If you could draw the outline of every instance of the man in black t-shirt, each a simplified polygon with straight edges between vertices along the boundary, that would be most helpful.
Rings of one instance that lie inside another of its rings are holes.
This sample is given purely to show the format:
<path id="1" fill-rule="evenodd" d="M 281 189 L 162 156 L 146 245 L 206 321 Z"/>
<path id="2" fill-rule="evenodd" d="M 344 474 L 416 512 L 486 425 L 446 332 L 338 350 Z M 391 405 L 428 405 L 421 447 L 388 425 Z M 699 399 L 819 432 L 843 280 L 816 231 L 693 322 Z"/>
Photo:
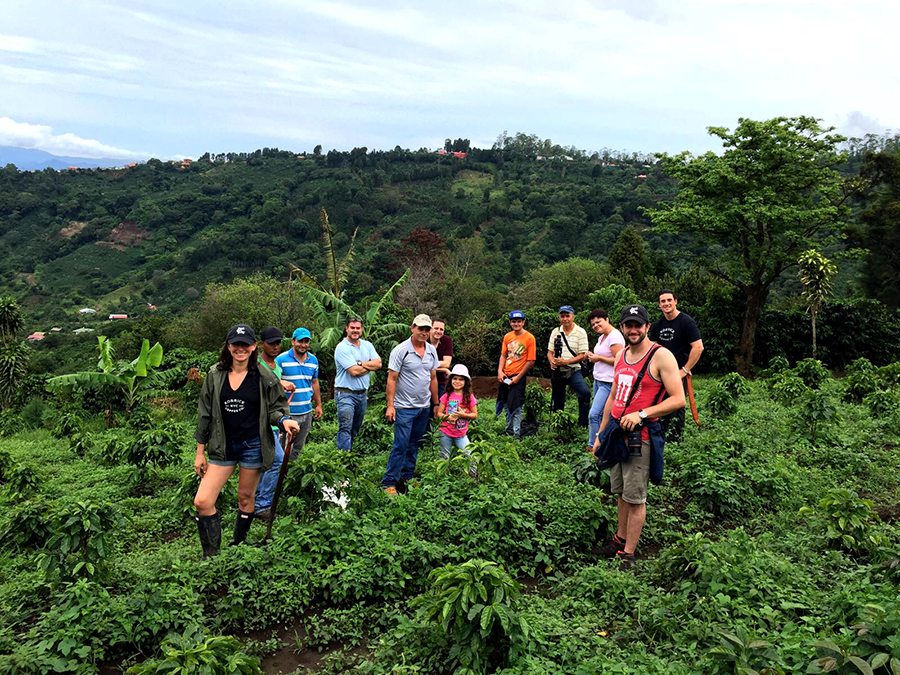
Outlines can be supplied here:
<path id="1" fill-rule="evenodd" d="M 669 349 L 675 356 L 686 392 L 686 379 L 691 373 L 704 349 L 699 329 L 692 317 L 677 310 L 678 299 L 673 290 L 665 289 L 659 292 L 658 303 L 664 317 L 653 324 L 650 331 L 650 339 Z M 670 416 L 661 419 L 668 440 L 678 442 L 682 441 L 685 421 L 685 410 L 683 406 Z"/>

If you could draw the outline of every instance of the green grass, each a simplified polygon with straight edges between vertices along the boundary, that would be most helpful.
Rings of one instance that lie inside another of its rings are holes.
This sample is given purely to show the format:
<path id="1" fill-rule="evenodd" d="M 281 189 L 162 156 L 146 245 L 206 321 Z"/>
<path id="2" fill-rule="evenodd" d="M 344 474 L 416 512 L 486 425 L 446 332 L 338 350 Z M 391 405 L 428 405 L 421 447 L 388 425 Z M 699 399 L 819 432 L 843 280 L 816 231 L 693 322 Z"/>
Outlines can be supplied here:
<path id="1" fill-rule="evenodd" d="M 592 550 L 615 531 L 615 499 L 596 487 L 575 481 L 572 468 L 584 458 L 581 442 L 561 444 L 544 431 L 517 444 L 502 437 L 504 419 L 494 419 L 490 405 L 482 406 L 477 453 L 502 459 L 493 473 L 484 464 L 478 482 L 467 477 L 464 462 L 441 462 L 434 442 L 420 452 L 418 485 L 406 496 L 390 499 L 378 488 L 390 446 L 390 435 L 370 438 L 366 455 L 349 457 L 334 450 L 335 420 L 317 423 L 300 466 L 319 466 L 350 480 L 351 509 L 307 509 L 298 485 L 286 493 L 271 543 L 262 548 L 263 525 L 254 524 L 246 547 L 224 548 L 219 557 L 202 562 L 194 524 L 172 505 L 179 484 L 192 470 L 192 441 L 186 437 L 177 461 L 166 469 L 152 469 L 136 483 L 134 467 L 104 462 L 97 450 L 79 454 L 41 429 L 0 440 L 0 449 L 38 475 L 37 499 L 51 512 L 82 501 L 109 502 L 128 518 L 113 534 L 105 574 L 83 588 L 44 579 L 37 566 L 41 550 L 3 548 L 0 557 L 0 672 L 36 672 L 69 645 L 89 647 L 106 661 L 129 662 L 153 653 L 169 629 L 181 633 L 189 622 L 199 622 L 215 634 L 279 635 L 280 649 L 289 650 L 293 625 L 309 646 L 347 645 L 322 659 L 318 672 L 390 673 L 399 664 L 433 673 L 453 662 L 447 637 L 418 616 L 411 601 L 427 590 L 430 570 L 476 558 L 495 561 L 526 584 L 517 610 L 531 628 L 529 642 L 503 667 L 504 646 L 497 643 L 489 673 L 731 673 L 734 667 L 712 657 L 723 632 L 742 631 L 772 644 L 772 653 L 744 654 L 757 671 L 766 665 L 801 673 L 816 656 L 815 640 L 829 639 L 868 659 L 871 653 L 852 627 L 868 603 L 884 609 L 877 633 L 878 650 L 896 649 L 900 612 L 898 579 L 879 564 L 900 551 L 900 526 L 873 520 L 865 527 L 884 538 L 855 552 L 834 547 L 825 533 L 832 515 L 817 511 L 818 500 L 833 488 L 848 488 L 887 508 L 900 502 L 899 419 L 877 419 L 862 405 L 840 404 L 841 421 L 831 423 L 815 444 L 801 434 L 803 409 L 774 403 L 765 381 L 753 382 L 732 416 L 715 420 L 704 405 L 718 379 L 695 380 L 703 425 L 698 429 L 689 421 L 685 442 L 668 446 L 665 484 L 651 488 L 636 572 L 623 574 Z M 234 479 L 222 493 L 223 538 L 228 541 L 235 505 Z M 63 622 L 58 608 L 80 606 L 86 596 L 96 603 L 90 617 L 74 614 Z M 19 500 L 0 490 L 4 529 Z M 839 402 L 843 382 L 829 379 L 823 389 Z M 805 505 L 817 512 L 798 516 Z"/>

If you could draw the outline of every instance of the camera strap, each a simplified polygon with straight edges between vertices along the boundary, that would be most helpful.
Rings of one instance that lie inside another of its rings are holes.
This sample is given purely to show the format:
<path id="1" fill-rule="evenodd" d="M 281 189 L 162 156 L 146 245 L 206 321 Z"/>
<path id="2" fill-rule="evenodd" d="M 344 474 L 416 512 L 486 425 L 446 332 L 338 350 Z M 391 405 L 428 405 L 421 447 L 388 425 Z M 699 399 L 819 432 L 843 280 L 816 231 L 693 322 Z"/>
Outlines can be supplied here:
<path id="1" fill-rule="evenodd" d="M 561 328 L 558 334 L 559 335 L 561 336 L 566 347 L 573 357 L 577 357 L 578 355 L 573 351 L 569 345 L 564 332 Z"/>
<path id="2" fill-rule="evenodd" d="M 661 346 L 655 343 L 651 348 L 645 358 L 646 358 L 644 364 L 632 386 L 631 392 L 623 408 L 623 414 L 630 404 L 637 392 L 644 376 L 648 369 L 652 358 Z"/>

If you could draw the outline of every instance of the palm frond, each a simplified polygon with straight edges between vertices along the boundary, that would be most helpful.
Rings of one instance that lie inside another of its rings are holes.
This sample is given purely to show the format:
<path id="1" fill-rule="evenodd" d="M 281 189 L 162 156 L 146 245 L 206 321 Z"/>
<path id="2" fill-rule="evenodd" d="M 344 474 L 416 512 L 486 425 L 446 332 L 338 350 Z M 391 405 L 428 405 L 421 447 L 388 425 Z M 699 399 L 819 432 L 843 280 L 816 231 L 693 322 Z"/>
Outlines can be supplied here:
<path id="1" fill-rule="evenodd" d="M 350 316 L 355 315 L 353 308 L 343 300 L 326 291 L 306 286 L 301 286 L 297 289 L 303 294 L 309 303 L 309 307 L 312 311 L 315 320 L 319 326 L 337 325 L 344 321 Z"/>
<path id="2" fill-rule="evenodd" d="M 100 355 L 97 367 L 105 372 L 109 372 L 114 368 L 115 364 L 114 358 L 115 356 L 115 350 L 111 341 L 105 336 L 98 336 L 99 350 Z"/>
<path id="3" fill-rule="evenodd" d="M 303 285 L 317 289 L 323 292 L 327 292 L 327 289 L 312 275 L 301 268 L 289 262 L 287 266 L 289 270 L 289 278 L 291 281 L 295 277 L 297 277 Z"/>
<path id="4" fill-rule="evenodd" d="M 82 372 L 58 376 L 50 379 L 47 383 L 47 388 L 52 391 L 67 393 L 79 387 L 94 389 L 98 389 L 108 385 L 118 385 L 122 383 L 122 378 L 115 374 L 104 372 Z"/>
<path id="5" fill-rule="evenodd" d="M 350 266 L 355 257 L 355 240 L 357 236 L 359 227 L 357 227 L 353 233 L 348 250 L 344 258 L 339 265 L 337 272 L 338 281 L 341 288 L 345 286 L 349 274 Z"/>
<path id="6" fill-rule="evenodd" d="M 334 296 L 340 297 L 339 265 L 337 261 L 336 253 L 333 244 L 332 231 L 326 210 L 323 207 L 320 212 L 320 216 L 323 232 L 323 245 L 325 250 L 327 267 L 327 278 Z"/>
<path id="7" fill-rule="evenodd" d="M 367 325 L 375 325 L 379 319 L 381 310 L 384 304 L 392 300 L 395 292 L 409 279 L 411 269 L 407 269 L 404 273 L 382 296 L 377 302 L 370 306 L 366 314 L 366 319 Z"/>

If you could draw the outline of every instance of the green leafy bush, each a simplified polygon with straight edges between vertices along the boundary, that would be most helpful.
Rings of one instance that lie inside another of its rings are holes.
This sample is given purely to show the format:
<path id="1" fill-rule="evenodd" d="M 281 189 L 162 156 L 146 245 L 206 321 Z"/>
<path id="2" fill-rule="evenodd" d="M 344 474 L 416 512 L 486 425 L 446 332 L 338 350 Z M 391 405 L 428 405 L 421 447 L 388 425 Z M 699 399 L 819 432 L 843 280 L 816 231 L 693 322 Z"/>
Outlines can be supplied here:
<path id="1" fill-rule="evenodd" d="M 578 424 L 578 419 L 574 414 L 564 410 L 559 410 L 551 413 L 548 424 L 548 428 L 553 437 L 559 442 L 565 444 L 572 443 L 581 435 L 582 431 Z"/>
<path id="2" fill-rule="evenodd" d="M 168 466 L 179 457 L 179 445 L 188 435 L 183 425 L 173 420 L 169 420 L 150 429 L 137 433 L 130 442 L 125 446 L 124 459 L 127 463 L 144 468 L 151 466 Z"/>
<path id="3" fill-rule="evenodd" d="M 330 506 L 331 502 L 323 500 L 322 487 L 331 487 L 339 498 L 343 489 L 342 484 L 351 478 L 346 467 L 346 453 L 333 448 L 324 449 L 320 446 L 305 446 L 296 459 L 291 461 L 283 486 L 283 496 L 299 498 L 296 503 L 301 505 L 296 515 L 302 520 L 308 521 L 317 517 L 323 508 Z"/>
<path id="4" fill-rule="evenodd" d="M 430 590 L 414 602 L 422 620 L 438 624 L 451 639 L 450 658 L 457 667 L 455 671 L 458 675 L 465 673 L 480 674 L 501 665 L 505 665 L 521 651 L 528 640 L 529 626 L 517 613 L 517 602 L 520 594 L 518 585 L 500 565 L 480 559 L 473 559 L 458 565 L 448 565 L 434 570 L 429 576 Z"/>
<path id="5" fill-rule="evenodd" d="M 877 374 L 879 381 L 883 382 L 885 387 L 892 388 L 900 386 L 900 361 L 895 361 L 895 362 L 878 369 Z"/>
<path id="6" fill-rule="evenodd" d="M 763 376 L 770 377 L 776 374 L 781 373 L 790 369 L 790 363 L 787 358 L 781 355 L 777 355 L 770 359 L 767 369 L 763 371 Z"/>
<path id="7" fill-rule="evenodd" d="M 796 402 L 808 389 L 807 386 L 801 378 L 789 372 L 782 372 L 774 375 L 766 381 L 772 392 L 773 398 L 782 405 L 789 406 Z"/>
<path id="8" fill-rule="evenodd" d="M 754 673 L 768 675 L 784 675 L 784 671 L 778 663 L 778 656 L 771 643 L 749 635 L 743 627 L 739 627 L 733 634 L 725 631 L 721 631 L 720 646 L 710 650 L 709 655 L 716 660 L 731 664 L 728 668 L 730 672 L 747 674 Z"/>
<path id="9" fill-rule="evenodd" d="M 879 668 L 892 675 L 900 675 L 900 616 L 900 604 L 894 602 L 881 605 L 867 604 L 859 609 L 859 621 L 849 628 L 854 631 L 853 642 L 854 651 L 864 658 L 873 671 L 881 672 Z"/>
<path id="10" fill-rule="evenodd" d="M 495 439 L 491 441 L 473 441 L 467 449 L 471 450 L 470 458 L 463 458 L 459 460 L 461 465 L 466 466 L 469 475 L 477 475 L 478 481 L 486 481 L 501 474 L 519 462 L 519 456 L 514 443 L 504 439 Z"/>
<path id="11" fill-rule="evenodd" d="M 44 424 L 44 415 L 48 408 L 43 399 L 36 397 L 32 397 L 25 405 L 22 410 L 21 415 L 22 422 L 27 428 L 34 429 L 41 428 Z"/>
<path id="12" fill-rule="evenodd" d="M 353 452 L 362 455 L 374 454 L 388 450 L 392 447 L 393 427 L 385 418 L 385 407 L 381 405 L 369 407 L 358 434 L 353 441 Z"/>
<path id="13" fill-rule="evenodd" d="M 13 463 L 3 470 L 2 477 L 3 483 L 11 498 L 15 500 L 20 500 L 35 495 L 38 491 L 40 483 L 38 478 L 34 471 L 29 467 L 25 465 L 17 463 Z"/>
<path id="14" fill-rule="evenodd" d="M 608 471 L 601 471 L 597 466 L 597 458 L 592 454 L 586 453 L 577 459 L 573 465 L 573 474 L 576 481 L 597 487 L 602 487 L 609 484 L 609 476 Z"/>
<path id="15" fill-rule="evenodd" d="M 61 439 L 68 438 L 82 430 L 84 422 L 80 414 L 74 410 L 66 409 L 57 415 L 55 424 L 51 430 L 51 434 L 56 438 Z"/>
<path id="16" fill-rule="evenodd" d="M 0 411 L 0 437 L 6 437 L 11 436 L 23 429 L 25 424 L 21 416 L 12 409 L 7 409 Z"/>
<path id="17" fill-rule="evenodd" d="M 243 653 L 240 642 L 233 637 L 219 636 L 209 636 L 200 626 L 191 626 L 181 635 L 174 635 L 166 639 L 161 646 L 162 657 L 149 659 L 141 664 L 131 667 L 127 672 L 131 675 L 177 675 L 183 673 L 196 673 L 206 675 L 250 675 L 262 672 L 258 659 Z"/>
<path id="18" fill-rule="evenodd" d="M 896 412 L 900 403 L 897 394 L 890 390 L 879 389 L 871 392 L 864 397 L 863 402 L 872 414 L 878 418 L 888 418 Z"/>
<path id="19" fill-rule="evenodd" d="M 527 419 L 537 422 L 541 419 L 549 408 L 550 403 L 549 394 L 542 388 L 537 380 L 533 380 L 527 384 L 525 392 L 524 413 Z"/>
<path id="20" fill-rule="evenodd" d="M 734 413 L 737 409 L 737 402 L 741 396 L 745 396 L 749 391 L 749 387 L 743 377 L 737 373 L 729 373 L 719 380 L 707 400 L 707 405 L 714 417 L 722 419 Z"/>
<path id="21" fill-rule="evenodd" d="M 703 509 L 716 515 L 729 518 L 742 514 L 753 515 L 776 507 L 779 501 L 790 494 L 791 469 L 789 463 L 768 451 L 750 444 L 747 438 L 734 432 L 701 435 L 699 444 L 684 452 L 670 454 L 666 461 L 678 482 Z"/>
<path id="22" fill-rule="evenodd" d="M 808 388 L 817 389 L 830 377 L 830 373 L 819 360 L 811 358 L 806 358 L 797 363 L 793 371 L 804 383 Z"/>
<path id="23" fill-rule="evenodd" d="M 816 509 L 805 507 L 800 510 L 800 516 L 813 516 L 825 526 L 825 538 L 832 544 L 853 552 L 859 552 L 884 544 L 884 537 L 874 529 L 880 520 L 874 509 L 874 503 L 870 500 L 860 498 L 855 491 L 844 488 L 838 488 L 830 491 L 820 500 Z"/>
<path id="24" fill-rule="evenodd" d="M 194 470 L 184 473 L 176 486 L 172 491 L 167 510 L 168 518 L 175 523 L 181 523 L 195 515 L 196 511 L 193 501 L 199 487 L 201 479 Z M 228 490 L 223 490 L 217 502 L 217 508 L 224 509 L 227 498 L 232 491 Z"/>
<path id="25" fill-rule="evenodd" d="M 18 502 L 14 508 L 8 513 L 5 525 L 0 530 L 0 540 L 7 542 L 20 549 L 29 548 L 39 548 L 44 546 L 52 531 L 52 522 L 48 512 L 49 504 L 39 501 L 26 500 Z"/>
<path id="26" fill-rule="evenodd" d="M 100 576 L 104 569 L 104 563 L 110 552 L 108 540 L 111 534 L 125 523 L 125 519 L 117 507 L 110 503 L 77 502 L 54 514 L 51 535 L 46 544 L 46 551 L 42 554 L 39 566 L 48 578 L 58 576 L 64 579 Z"/>
<path id="27" fill-rule="evenodd" d="M 829 425 L 840 422 L 841 418 L 836 407 L 829 396 L 820 390 L 810 389 L 802 395 L 797 411 L 797 424 L 811 442 L 816 443 L 819 439 L 828 429 Z"/>

